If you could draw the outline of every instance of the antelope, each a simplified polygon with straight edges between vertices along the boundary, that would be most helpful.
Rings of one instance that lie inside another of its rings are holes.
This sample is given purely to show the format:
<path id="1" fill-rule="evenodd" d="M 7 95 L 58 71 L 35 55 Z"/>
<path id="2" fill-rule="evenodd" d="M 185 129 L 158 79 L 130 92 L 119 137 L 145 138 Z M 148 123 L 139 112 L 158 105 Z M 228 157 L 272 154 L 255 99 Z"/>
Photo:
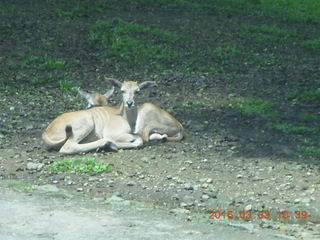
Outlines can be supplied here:
<path id="1" fill-rule="evenodd" d="M 120 113 L 128 122 L 131 127 L 131 131 L 133 134 L 137 134 L 141 136 L 144 142 L 148 142 L 150 140 L 175 141 L 179 141 L 183 139 L 184 130 L 182 124 L 167 112 L 154 104 L 149 102 L 145 103 L 138 107 L 135 101 L 135 94 L 146 88 L 150 87 L 157 86 L 155 82 L 149 81 L 139 84 L 133 81 L 126 81 L 122 83 L 116 79 L 110 78 L 105 79 L 114 86 L 120 88 L 122 93 L 123 99 L 121 104 L 117 107 Z M 105 102 L 106 106 L 108 98 L 112 95 L 105 95 L 100 94 L 91 94 L 87 93 L 83 97 L 93 105 L 99 105 L 100 102 Z M 99 98 L 105 98 L 102 100 Z"/>
<path id="2" fill-rule="evenodd" d="M 131 134 L 131 127 L 125 118 L 119 114 L 118 110 L 114 108 L 106 106 L 102 106 L 78 111 L 65 113 L 59 116 L 50 123 L 42 135 L 45 142 L 53 149 L 58 149 L 60 153 L 69 154 L 73 154 L 101 149 L 110 149 L 116 151 L 120 148 L 124 149 L 141 147 L 143 145 L 143 141 L 141 137 L 136 135 Z M 98 100 L 97 103 L 101 103 Z M 107 94 L 106 96 L 111 96 Z"/>

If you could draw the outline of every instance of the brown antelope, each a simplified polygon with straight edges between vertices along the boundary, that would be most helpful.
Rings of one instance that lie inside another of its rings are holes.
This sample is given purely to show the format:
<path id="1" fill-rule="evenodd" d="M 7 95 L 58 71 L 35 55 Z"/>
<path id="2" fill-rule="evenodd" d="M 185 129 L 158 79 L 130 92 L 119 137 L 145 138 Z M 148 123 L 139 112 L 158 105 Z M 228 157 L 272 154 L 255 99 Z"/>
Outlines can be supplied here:
<path id="1" fill-rule="evenodd" d="M 184 129 L 180 122 L 167 112 L 154 104 L 150 103 L 149 102 L 137 107 L 135 100 L 135 94 L 148 87 L 156 86 L 156 83 L 151 81 L 147 81 L 140 84 L 132 81 L 126 81 L 123 83 L 115 79 L 109 78 L 105 79 L 114 86 L 120 88 L 124 99 L 118 108 L 121 114 L 128 122 L 131 127 L 131 132 L 134 134 L 139 134 L 142 138 L 144 142 L 148 142 L 150 140 L 156 140 L 179 141 L 183 138 Z M 86 94 L 85 99 L 93 105 L 97 105 L 101 102 L 105 102 L 107 105 L 107 99 L 106 95 L 96 94 Z M 100 98 L 104 98 L 104 100 L 97 100 Z"/>
<path id="2" fill-rule="evenodd" d="M 107 106 L 102 106 L 100 107 L 94 107 L 89 109 L 65 113 L 59 116 L 51 122 L 42 135 L 45 142 L 51 147 L 55 149 L 60 149 L 60 153 L 72 154 L 94 150 L 108 148 L 112 150 L 116 150 L 119 148 L 131 148 L 140 147 L 144 144 L 142 138 L 131 134 L 131 128 L 127 121 L 120 115 L 118 115 L 118 110 Z"/>

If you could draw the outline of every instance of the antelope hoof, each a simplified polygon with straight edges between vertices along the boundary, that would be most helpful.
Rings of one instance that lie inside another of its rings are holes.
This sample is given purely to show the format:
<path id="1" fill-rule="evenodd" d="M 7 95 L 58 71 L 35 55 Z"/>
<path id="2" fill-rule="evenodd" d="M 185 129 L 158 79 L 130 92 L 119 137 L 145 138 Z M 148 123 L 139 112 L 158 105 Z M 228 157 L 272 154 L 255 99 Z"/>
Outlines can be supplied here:
<path id="1" fill-rule="evenodd" d="M 112 151 L 117 152 L 118 150 L 118 148 L 114 142 L 110 141 L 109 141 L 105 144 L 104 149 L 107 151 Z"/>

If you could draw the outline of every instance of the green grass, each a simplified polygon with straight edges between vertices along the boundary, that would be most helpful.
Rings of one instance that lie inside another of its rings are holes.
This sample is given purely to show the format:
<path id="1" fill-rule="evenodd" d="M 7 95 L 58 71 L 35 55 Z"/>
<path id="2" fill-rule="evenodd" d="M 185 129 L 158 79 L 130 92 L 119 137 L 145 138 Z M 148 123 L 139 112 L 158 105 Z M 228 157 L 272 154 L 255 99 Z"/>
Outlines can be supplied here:
<path id="1" fill-rule="evenodd" d="M 102 1 L 98 1 L 82 0 L 74 7 L 68 11 L 59 8 L 55 8 L 51 13 L 51 15 L 56 17 L 59 18 L 75 18 L 90 14 L 104 13 L 105 9 L 106 9 L 110 8 L 108 4 L 108 3 Z M 66 4 L 67 6 L 67 1 Z"/>
<path id="2" fill-rule="evenodd" d="M 98 42 L 103 50 L 101 54 L 104 58 L 113 63 L 117 68 L 126 67 L 142 66 L 146 70 L 157 70 L 166 68 L 172 66 L 180 55 L 173 50 L 170 44 L 171 44 L 177 40 L 176 35 L 167 31 L 155 28 L 150 28 L 139 24 L 126 22 L 120 19 L 115 19 L 108 21 L 98 21 L 92 26 L 89 39 L 91 43 L 95 44 Z"/>
<path id="3" fill-rule="evenodd" d="M 300 101 L 306 102 L 309 104 L 317 105 L 320 104 L 320 88 L 316 88 L 316 89 L 304 91 L 299 90 L 295 90 L 291 92 L 291 93 L 287 95 L 287 98 L 292 99 L 293 102 L 295 103 L 302 102 Z"/>
<path id="4" fill-rule="evenodd" d="M 262 43 L 266 42 L 271 43 L 284 43 L 288 41 L 290 37 L 294 36 L 297 34 L 292 30 L 284 29 L 279 27 L 279 26 L 274 24 L 270 25 L 265 24 L 258 26 L 246 24 L 245 23 L 242 27 L 245 35 L 249 35 L 251 40 L 252 40 L 258 43 Z"/>
<path id="5" fill-rule="evenodd" d="M 164 7 L 168 5 L 180 7 L 187 7 L 192 8 L 199 11 L 214 10 L 225 13 L 232 13 L 243 12 L 246 8 L 249 14 L 255 13 L 256 14 L 262 14 L 268 17 L 272 16 L 276 16 L 282 19 L 288 19 L 294 21 L 307 21 L 311 20 L 316 21 L 320 21 L 320 1 L 316 0 L 214 0 L 216 1 L 198 0 L 194 1 L 190 0 L 132 0 L 128 2 L 138 3 L 142 5 L 146 5 L 155 4 L 160 5 Z"/>
<path id="6" fill-rule="evenodd" d="M 26 55 L 21 52 L 14 52 L 11 59 L 7 63 L 7 73 L 0 79 L 0 83 L 4 86 L 11 86 L 10 82 L 15 80 L 14 79 L 10 80 L 8 73 L 15 72 L 22 78 L 25 83 L 29 83 L 35 87 L 39 85 L 48 84 L 55 84 L 62 90 L 70 91 L 75 85 L 69 77 L 68 72 L 70 70 L 70 66 L 65 60 L 50 56 L 46 56 Z M 6 78 L 6 81 L 2 80 Z"/>
<path id="7" fill-rule="evenodd" d="M 309 20 L 320 21 L 320 1 L 316 0 L 257 0 L 257 2 L 262 5 L 262 9 L 267 12 L 271 13 L 276 14 L 280 17 L 284 18 L 285 17 L 291 20 L 299 21 L 300 20 L 308 21 Z"/>
<path id="8" fill-rule="evenodd" d="M 275 129 L 284 133 L 313 133 L 315 134 L 319 132 L 320 130 L 320 128 L 316 127 L 310 127 L 302 125 L 296 125 L 289 123 L 278 123 L 276 124 L 272 124 L 272 127 Z"/>
<path id="9" fill-rule="evenodd" d="M 305 139 L 303 143 L 301 145 L 297 146 L 296 154 L 310 156 L 314 156 L 319 157 L 320 155 L 320 147 L 319 143 L 317 143 L 308 139 Z"/>
<path id="10" fill-rule="evenodd" d="M 244 115 L 253 115 L 260 116 L 264 118 L 266 118 L 273 119 L 277 117 L 277 115 L 276 111 L 272 110 L 273 105 L 275 104 L 261 99 L 255 98 L 244 98 L 233 104 L 232 103 L 232 107 L 238 110 Z"/>
<path id="11" fill-rule="evenodd" d="M 310 114 L 300 114 L 298 115 L 298 119 L 304 122 L 313 122 L 317 120 L 318 119 L 318 115 L 316 114 L 312 114 L 312 113 Z"/>
<path id="12" fill-rule="evenodd" d="M 81 158 L 65 158 L 65 159 L 61 161 L 55 162 L 47 167 L 48 172 L 49 171 L 56 172 L 74 172 L 81 173 L 98 174 L 104 172 L 109 171 L 112 169 L 113 165 L 100 162 L 98 162 L 93 158 L 87 157 L 83 157 Z"/>
<path id="13" fill-rule="evenodd" d="M 311 40 L 307 40 L 302 42 L 301 44 L 304 48 L 305 47 L 315 50 L 320 50 L 320 39 L 313 39 Z"/>

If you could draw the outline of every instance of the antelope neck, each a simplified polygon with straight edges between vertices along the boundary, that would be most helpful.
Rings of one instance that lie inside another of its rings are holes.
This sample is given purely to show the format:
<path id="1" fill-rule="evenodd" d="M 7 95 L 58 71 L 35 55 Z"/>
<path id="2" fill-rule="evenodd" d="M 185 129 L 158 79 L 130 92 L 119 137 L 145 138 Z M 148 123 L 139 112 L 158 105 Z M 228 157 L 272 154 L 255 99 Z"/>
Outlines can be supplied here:
<path id="1" fill-rule="evenodd" d="M 121 113 L 122 117 L 126 119 L 129 124 L 131 129 L 131 133 L 133 133 L 134 132 L 137 118 L 137 106 L 135 105 L 129 108 L 130 107 L 125 107 L 123 103 L 122 103 L 120 107 L 121 111 Z"/>

